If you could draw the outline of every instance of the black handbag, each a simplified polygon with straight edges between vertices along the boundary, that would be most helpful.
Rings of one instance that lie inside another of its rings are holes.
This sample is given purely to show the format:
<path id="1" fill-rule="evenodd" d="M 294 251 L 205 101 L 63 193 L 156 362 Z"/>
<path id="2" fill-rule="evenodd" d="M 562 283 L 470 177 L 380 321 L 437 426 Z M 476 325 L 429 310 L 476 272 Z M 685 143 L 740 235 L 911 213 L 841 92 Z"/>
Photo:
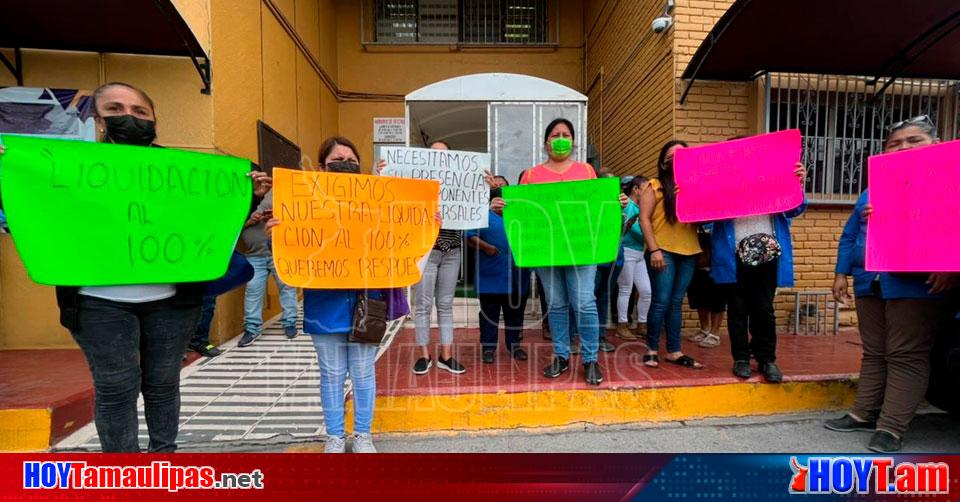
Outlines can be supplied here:
<path id="1" fill-rule="evenodd" d="M 349 342 L 379 345 L 385 336 L 387 328 L 387 301 L 370 299 L 366 294 L 360 293 L 354 310 L 353 323 L 353 328 L 348 337 Z"/>

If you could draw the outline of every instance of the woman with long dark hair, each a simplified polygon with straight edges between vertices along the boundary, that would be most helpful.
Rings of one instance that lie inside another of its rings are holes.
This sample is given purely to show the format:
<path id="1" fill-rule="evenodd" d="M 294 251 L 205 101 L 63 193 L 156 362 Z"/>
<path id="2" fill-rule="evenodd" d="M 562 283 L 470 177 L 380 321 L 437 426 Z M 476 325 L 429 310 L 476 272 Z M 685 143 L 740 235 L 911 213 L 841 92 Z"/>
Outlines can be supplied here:
<path id="1" fill-rule="evenodd" d="M 642 360 L 647 367 L 659 367 L 659 349 L 661 334 L 666 326 L 667 344 L 666 361 L 693 369 L 702 369 L 701 364 L 681 351 L 682 303 L 696 266 L 697 256 L 701 251 L 695 226 L 679 222 L 676 213 L 676 188 L 673 169 L 674 154 L 678 149 L 688 147 L 684 141 L 673 140 L 668 142 L 661 148 L 658 159 L 658 178 L 650 182 L 641 195 L 640 214 L 639 220 L 646 246 L 646 257 L 652 290 L 652 302 L 647 318 L 647 335 L 648 349 Z"/>

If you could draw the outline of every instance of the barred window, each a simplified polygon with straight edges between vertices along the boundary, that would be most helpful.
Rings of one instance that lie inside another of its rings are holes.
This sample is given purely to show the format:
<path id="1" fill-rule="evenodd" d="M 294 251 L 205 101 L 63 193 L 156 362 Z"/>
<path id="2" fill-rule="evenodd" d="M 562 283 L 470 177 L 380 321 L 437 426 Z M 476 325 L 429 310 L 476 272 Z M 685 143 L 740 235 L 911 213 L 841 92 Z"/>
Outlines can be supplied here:
<path id="1" fill-rule="evenodd" d="M 375 41 L 382 43 L 454 43 L 486 45 L 490 44 L 519 45 L 555 43 L 551 39 L 549 27 L 549 0 L 376 0 Z"/>
<path id="2" fill-rule="evenodd" d="M 906 80 L 897 82 L 878 97 L 877 92 L 883 84 L 864 77 L 774 74 L 769 77 L 771 87 L 768 103 L 770 131 L 798 128 L 803 136 L 803 160 L 808 170 L 806 188 L 810 202 L 833 203 L 852 203 L 867 186 L 866 166 L 869 156 L 880 153 L 889 127 L 898 121 L 925 114 L 937 125 L 941 139 L 953 139 L 956 135 L 957 111 L 957 82 L 930 80 Z"/>

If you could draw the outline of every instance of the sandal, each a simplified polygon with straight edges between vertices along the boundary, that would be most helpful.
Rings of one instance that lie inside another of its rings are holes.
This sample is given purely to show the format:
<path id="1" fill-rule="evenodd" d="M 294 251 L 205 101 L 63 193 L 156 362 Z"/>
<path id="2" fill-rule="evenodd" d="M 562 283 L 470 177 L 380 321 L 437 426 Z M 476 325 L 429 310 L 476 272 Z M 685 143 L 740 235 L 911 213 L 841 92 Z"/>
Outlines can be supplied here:
<path id="1" fill-rule="evenodd" d="M 707 333 L 705 337 L 699 342 L 698 346 L 704 348 L 713 348 L 718 347 L 721 343 L 720 337 L 718 335 L 711 333 Z"/>
<path id="2" fill-rule="evenodd" d="M 704 369 L 703 365 L 687 355 L 683 355 L 675 359 L 671 359 L 667 358 L 666 361 L 675 364 L 689 368 L 694 369 Z"/>
<path id="3" fill-rule="evenodd" d="M 687 340 L 696 343 L 701 342 L 711 334 L 703 330 L 699 330 L 697 333 L 691 334 L 686 336 Z"/>
<path id="4" fill-rule="evenodd" d="M 656 354 L 644 354 L 643 358 L 642 360 L 645 366 L 653 368 L 659 368 L 659 356 Z"/>

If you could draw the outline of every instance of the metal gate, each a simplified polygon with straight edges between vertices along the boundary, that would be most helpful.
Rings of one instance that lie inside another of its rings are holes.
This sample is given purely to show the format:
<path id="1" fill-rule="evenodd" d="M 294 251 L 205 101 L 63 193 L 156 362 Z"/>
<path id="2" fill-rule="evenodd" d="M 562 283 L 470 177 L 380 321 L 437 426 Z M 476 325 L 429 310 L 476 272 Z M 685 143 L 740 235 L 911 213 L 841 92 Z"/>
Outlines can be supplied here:
<path id="1" fill-rule="evenodd" d="M 543 145 L 544 128 L 555 118 L 566 118 L 574 124 L 575 145 L 574 156 L 578 161 L 586 161 L 586 107 L 584 103 L 572 102 L 491 102 L 488 106 L 488 150 L 491 155 L 492 170 L 495 174 L 504 176 L 512 184 L 518 183 L 521 172 L 547 160 Z"/>

